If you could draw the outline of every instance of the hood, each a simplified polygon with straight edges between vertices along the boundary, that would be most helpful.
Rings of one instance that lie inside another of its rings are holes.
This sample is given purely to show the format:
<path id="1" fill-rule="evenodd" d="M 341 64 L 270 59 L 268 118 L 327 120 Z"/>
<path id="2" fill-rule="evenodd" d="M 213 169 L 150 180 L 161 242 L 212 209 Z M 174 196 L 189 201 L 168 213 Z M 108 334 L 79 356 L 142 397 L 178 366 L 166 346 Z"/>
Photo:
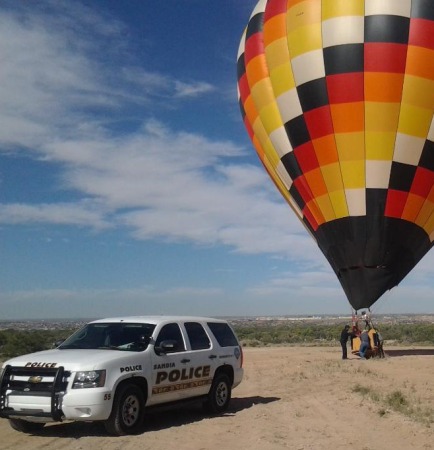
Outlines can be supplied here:
<path id="1" fill-rule="evenodd" d="M 68 349 L 62 350 L 56 349 L 48 350 L 24 355 L 13 358 L 3 363 L 3 368 L 7 365 L 26 367 L 41 367 L 56 368 L 61 366 L 70 371 L 103 369 L 112 365 L 115 360 L 117 365 L 125 361 L 141 358 L 140 354 L 133 352 L 125 352 L 114 350 L 86 350 Z"/>

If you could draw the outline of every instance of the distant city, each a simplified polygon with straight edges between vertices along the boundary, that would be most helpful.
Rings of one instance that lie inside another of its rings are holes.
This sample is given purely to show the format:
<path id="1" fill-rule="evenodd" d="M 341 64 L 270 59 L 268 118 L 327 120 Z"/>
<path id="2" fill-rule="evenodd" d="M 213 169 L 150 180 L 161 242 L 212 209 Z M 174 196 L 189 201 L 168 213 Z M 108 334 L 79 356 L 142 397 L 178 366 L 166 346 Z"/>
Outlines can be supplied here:
<path id="1" fill-rule="evenodd" d="M 236 326 L 244 326 L 248 325 L 261 326 L 269 326 L 296 323 L 332 325 L 332 324 L 351 323 L 352 317 L 349 315 L 301 315 L 299 316 L 266 316 L 224 317 L 231 323 Z M 14 329 L 15 330 L 38 330 L 77 329 L 94 319 L 39 319 L 37 320 L 14 320 L 0 321 L 0 330 Z M 375 323 L 389 324 L 434 323 L 434 314 L 374 314 L 370 316 Z M 361 314 L 359 314 L 358 318 L 362 318 Z"/>

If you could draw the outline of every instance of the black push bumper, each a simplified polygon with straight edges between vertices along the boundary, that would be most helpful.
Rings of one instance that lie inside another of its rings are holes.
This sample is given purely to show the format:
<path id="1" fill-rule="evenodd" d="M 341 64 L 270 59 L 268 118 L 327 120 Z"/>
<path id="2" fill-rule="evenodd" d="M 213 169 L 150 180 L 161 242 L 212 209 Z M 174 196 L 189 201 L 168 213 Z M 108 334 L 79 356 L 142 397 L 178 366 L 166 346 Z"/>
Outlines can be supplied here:
<path id="1" fill-rule="evenodd" d="M 57 421 L 61 421 L 63 416 L 60 404 L 61 395 L 66 391 L 67 381 L 70 373 L 64 370 L 64 366 L 52 369 L 28 367 L 14 367 L 7 364 L 0 380 L 0 417 L 6 418 L 13 417 L 29 417 L 48 418 Z M 41 412 L 34 410 L 16 410 L 7 406 L 8 402 L 7 399 L 8 395 L 21 396 L 48 397 L 51 399 L 51 412 Z"/>

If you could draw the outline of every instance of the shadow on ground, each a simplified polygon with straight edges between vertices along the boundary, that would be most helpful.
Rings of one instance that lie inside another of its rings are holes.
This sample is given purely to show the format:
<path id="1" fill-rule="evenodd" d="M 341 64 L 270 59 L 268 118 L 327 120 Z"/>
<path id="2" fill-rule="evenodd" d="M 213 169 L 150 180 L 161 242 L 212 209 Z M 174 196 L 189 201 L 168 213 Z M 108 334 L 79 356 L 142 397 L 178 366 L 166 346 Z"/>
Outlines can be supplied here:
<path id="1" fill-rule="evenodd" d="M 393 357 L 404 356 L 420 356 L 418 355 L 427 356 L 434 356 L 434 349 L 430 348 L 424 349 L 425 348 L 420 348 L 418 349 L 401 349 L 385 350 L 386 357 L 387 356 Z"/>
<path id="2" fill-rule="evenodd" d="M 187 404 L 174 407 L 157 407 L 146 413 L 143 428 L 140 433 L 155 431 L 181 426 L 205 420 L 211 420 L 214 418 L 229 418 L 241 411 L 255 406 L 259 404 L 265 404 L 281 400 L 277 397 L 270 397 L 255 396 L 251 397 L 236 397 L 232 398 L 228 411 L 223 414 L 214 416 L 204 413 L 201 401 L 192 401 Z M 40 436 L 62 438 L 77 439 L 94 436 L 117 438 L 107 434 L 102 423 L 96 422 L 67 422 L 69 423 L 49 424 L 36 434 Z"/>

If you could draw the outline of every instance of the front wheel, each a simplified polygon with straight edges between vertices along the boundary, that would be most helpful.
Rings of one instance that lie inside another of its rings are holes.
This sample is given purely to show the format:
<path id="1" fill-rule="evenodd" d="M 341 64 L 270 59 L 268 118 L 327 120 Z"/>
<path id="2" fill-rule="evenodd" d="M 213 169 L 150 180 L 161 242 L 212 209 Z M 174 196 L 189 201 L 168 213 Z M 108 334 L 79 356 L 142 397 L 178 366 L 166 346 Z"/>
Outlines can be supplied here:
<path id="1" fill-rule="evenodd" d="M 211 413 L 222 413 L 227 410 L 231 399 L 231 383 L 229 377 L 225 374 L 218 374 L 214 379 L 211 386 L 208 396 L 207 400 L 204 405 L 206 410 Z"/>
<path id="2" fill-rule="evenodd" d="M 39 422 L 31 422 L 20 419 L 9 419 L 9 423 L 10 425 L 14 430 L 26 433 L 34 433 L 40 431 L 45 425 L 45 423 Z"/>
<path id="3" fill-rule="evenodd" d="M 113 404 L 112 411 L 109 417 L 104 423 L 107 433 L 114 435 L 121 435 L 134 434 L 138 432 L 142 425 L 144 416 L 144 397 L 140 388 L 133 384 L 127 384 L 117 389 Z"/>

